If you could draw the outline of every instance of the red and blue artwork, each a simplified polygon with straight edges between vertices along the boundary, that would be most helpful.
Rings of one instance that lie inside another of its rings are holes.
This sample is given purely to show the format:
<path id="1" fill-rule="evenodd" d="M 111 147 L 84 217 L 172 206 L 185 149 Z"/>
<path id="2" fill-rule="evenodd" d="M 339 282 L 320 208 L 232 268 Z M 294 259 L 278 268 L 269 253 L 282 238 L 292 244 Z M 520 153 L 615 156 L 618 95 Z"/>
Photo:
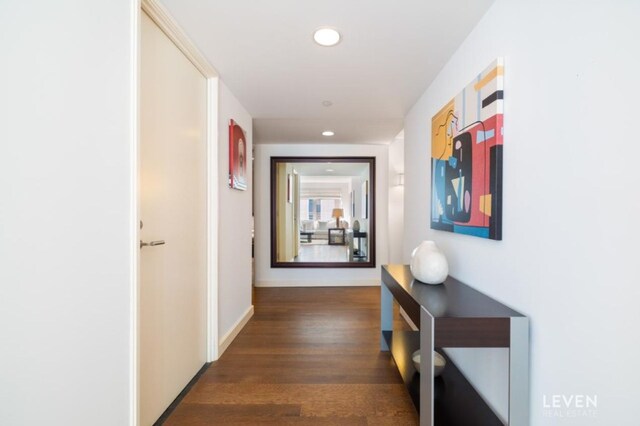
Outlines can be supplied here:
<path id="1" fill-rule="evenodd" d="M 449 102 L 432 118 L 431 183 L 431 228 L 446 231 L 497 240 L 502 240 L 502 186 L 504 74 L 503 60 L 499 58 Z"/>
<path id="2" fill-rule="evenodd" d="M 229 187 L 240 190 L 247 190 L 247 144 L 244 130 L 233 120 L 230 120 L 229 129 Z"/>

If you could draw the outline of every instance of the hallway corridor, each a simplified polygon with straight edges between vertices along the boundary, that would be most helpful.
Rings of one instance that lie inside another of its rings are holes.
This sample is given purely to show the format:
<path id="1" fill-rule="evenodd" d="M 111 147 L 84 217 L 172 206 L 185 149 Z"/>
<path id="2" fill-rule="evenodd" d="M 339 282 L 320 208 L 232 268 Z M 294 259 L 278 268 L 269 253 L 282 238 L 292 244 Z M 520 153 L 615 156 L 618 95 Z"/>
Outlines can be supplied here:
<path id="1" fill-rule="evenodd" d="M 168 426 L 223 425 L 417 425 L 417 413 L 388 354 L 379 352 L 379 307 L 380 289 L 376 287 L 347 288 L 257 288 L 255 296 L 255 315 L 220 359 L 209 367 L 164 424 Z M 407 327 L 398 318 L 394 327 Z"/>

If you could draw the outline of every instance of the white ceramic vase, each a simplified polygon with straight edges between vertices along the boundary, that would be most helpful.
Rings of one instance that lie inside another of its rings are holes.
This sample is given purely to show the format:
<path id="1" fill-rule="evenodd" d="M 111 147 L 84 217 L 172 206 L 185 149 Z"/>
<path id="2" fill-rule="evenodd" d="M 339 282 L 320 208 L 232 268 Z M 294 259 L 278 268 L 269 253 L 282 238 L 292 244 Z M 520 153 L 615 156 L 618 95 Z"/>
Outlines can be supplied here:
<path id="1" fill-rule="evenodd" d="M 448 263 L 446 257 L 439 249 L 434 241 L 427 240 L 422 242 L 419 246 L 414 249 L 411 256 L 410 269 L 414 277 L 421 282 L 434 285 L 443 283 L 448 275 Z"/>

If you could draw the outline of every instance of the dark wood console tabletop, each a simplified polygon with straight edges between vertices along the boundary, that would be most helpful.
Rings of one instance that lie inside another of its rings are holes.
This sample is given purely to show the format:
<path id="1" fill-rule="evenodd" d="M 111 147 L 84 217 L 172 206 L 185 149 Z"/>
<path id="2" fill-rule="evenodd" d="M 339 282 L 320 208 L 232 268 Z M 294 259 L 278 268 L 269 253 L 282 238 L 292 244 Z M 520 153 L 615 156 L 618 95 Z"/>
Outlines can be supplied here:
<path id="1" fill-rule="evenodd" d="M 499 425 L 521 426 L 528 424 L 528 360 L 529 346 L 528 319 L 521 314 L 450 276 L 442 285 L 428 285 L 415 280 L 407 265 L 382 265 L 381 305 L 381 349 L 391 353 L 416 407 L 420 412 L 420 426 L 444 425 L 448 426 Z M 447 360 L 447 365 L 440 377 L 433 379 L 433 348 L 507 348 L 509 352 L 509 411 L 507 421 L 503 423 L 484 401 L 450 359 L 440 350 Z M 402 308 L 420 331 L 393 331 L 393 298 Z M 411 360 L 412 353 L 421 348 L 421 374 L 416 371 Z"/>

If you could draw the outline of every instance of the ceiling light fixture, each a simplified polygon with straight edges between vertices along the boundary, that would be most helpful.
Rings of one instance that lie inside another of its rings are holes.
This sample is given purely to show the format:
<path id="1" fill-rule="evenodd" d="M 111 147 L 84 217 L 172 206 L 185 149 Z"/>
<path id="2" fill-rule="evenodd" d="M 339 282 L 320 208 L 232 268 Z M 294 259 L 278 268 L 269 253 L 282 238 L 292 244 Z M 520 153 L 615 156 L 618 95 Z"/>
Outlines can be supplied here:
<path id="1" fill-rule="evenodd" d="M 332 28 L 328 28 L 320 28 L 315 31 L 313 37 L 315 42 L 320 45 L 325 47 L 329 47 L 334 46 L 339 43 L 341 38 L 340 33 L 336 30 Z"/>
<path id="2" fill-rule="evenodd" d="M 332 131 L 324 131 L 323 130 L 322 135 L 328 137 L 333 136 L 336 134 Z"/>
<path id="3" fill-rule="evenodd" d="M 322 105 L 325 107 L 331 107 L 333 104 L 333 102 L 328 100 L 326 100 L 322 102 Z"/>
<path id="4" fill-rule="evenodd" d="M 327 172 L 334 172 L 334 169 L 326 169 Z"/>

